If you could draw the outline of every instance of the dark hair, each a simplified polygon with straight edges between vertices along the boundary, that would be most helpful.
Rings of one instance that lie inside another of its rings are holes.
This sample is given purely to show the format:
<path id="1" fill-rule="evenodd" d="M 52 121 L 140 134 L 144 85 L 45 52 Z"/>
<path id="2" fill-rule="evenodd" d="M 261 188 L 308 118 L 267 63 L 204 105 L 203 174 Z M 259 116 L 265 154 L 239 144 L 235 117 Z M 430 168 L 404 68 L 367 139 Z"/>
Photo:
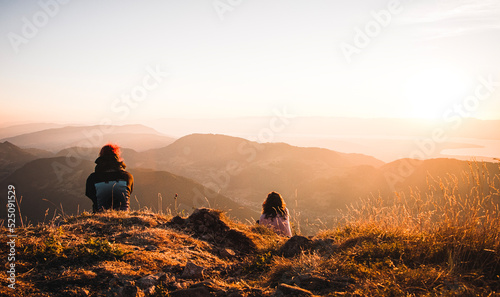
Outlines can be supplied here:
<path id="1" fill-rule="evenodd" d="M 279 215 L 284 218 L 288 217 L 288 212 L 286 208 L 286 204 L 283 199 L 281 195 L 279 193 L 273 191 L 273 192 L 269 193 L 266 199 L 262 205 L 262 214 L 264 214 L 266 218 L 274 218 L 278 215 Z"/>
<path id="2" fill-rule="evenodd" d="M 121 159 L 119 154 L 121 154 L 119 146 L 115 144 L 110 144 L 112 143 L 108 144 L 107 144 L 101 148 L 99 155 L 100 157 L 108 155 L 115 155 L 119 161 Z"/>

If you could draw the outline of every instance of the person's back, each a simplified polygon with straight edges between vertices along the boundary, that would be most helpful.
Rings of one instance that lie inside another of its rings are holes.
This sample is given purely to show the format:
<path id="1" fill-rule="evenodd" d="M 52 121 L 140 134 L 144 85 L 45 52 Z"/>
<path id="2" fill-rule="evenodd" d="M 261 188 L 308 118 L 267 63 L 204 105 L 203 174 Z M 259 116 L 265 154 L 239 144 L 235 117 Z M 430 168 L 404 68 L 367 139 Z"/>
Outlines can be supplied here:
<path id="1" fill-rule="evenodd" d="M 259 224 L 269 227 L 279 234 L 284 236 L 291 237 L 292 235 L 289 219 L 289 213 L 285 203 L 281 195 L 275 192 L 272 192 L 268 194 L 267 198 L 263 204 L 263 209 L 262 214 L 259 220 Z"/>
<path id="2" fill-rule="evenodd" d="M 93 208 L 94 212 L 101 211 L 105 209 L 111 209 L 128 211 L 129 207 L 130 195 L 133 190 L 133 176 L 125 170 L 126 166 L 119 156 L 119 148 L 114 145 L 106 145 L 101 150 L 99 156 L 96 160 L 95 172 L 89 175 L 86 185 L 86 196 L 90 198 L 93 202 Z"/>

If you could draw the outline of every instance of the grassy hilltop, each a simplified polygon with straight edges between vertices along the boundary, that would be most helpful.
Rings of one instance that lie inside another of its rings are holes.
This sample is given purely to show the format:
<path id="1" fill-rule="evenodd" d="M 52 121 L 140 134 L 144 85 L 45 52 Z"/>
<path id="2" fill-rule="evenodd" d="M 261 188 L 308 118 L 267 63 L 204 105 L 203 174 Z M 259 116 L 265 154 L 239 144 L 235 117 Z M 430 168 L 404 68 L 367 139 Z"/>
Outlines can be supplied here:
<path id="1" fill-rule="evenodd" d="M 127 212 L 109 212 L 93 215 L 87 213 L 77 216 L 61 218 L 45 224 L 17 228 L 16 287 L 14 291 L 7 287 L 6 269 L 2 269 L 0 295 L 6 296 L 320 296 L 498 296 L 500 292 L 500 176 L 490 176 L 478 165 L 471 165 L 470 172 L 438 180 L 429 179 L 429 190 L 414 190 L 408 195 L 395 195 L 392 201 L 375 197 L 349 209 L 336 228 L 324 230 L 312 237 L 295 236 L 291 239 L 280 237 L 262 226 L 242 224 L 228 218 L 220 211 L 209 209 L 197 209 L 188 218 L 155 213 L 146 210 Z M 7 259 L 7 248 L 1 248 L 1 259 Z M 3 236 L 1 245 L 5 247 L 7 239 Z M 464 189 L 468 189 L 468 195 L 461 195 Z"/>

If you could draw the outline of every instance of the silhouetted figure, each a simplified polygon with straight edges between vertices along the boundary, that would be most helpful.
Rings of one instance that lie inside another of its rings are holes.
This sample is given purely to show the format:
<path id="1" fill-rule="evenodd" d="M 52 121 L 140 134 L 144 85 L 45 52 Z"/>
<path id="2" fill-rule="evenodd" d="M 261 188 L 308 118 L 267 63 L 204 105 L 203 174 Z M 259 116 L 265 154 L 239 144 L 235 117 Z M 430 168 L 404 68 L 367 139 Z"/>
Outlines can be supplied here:
<path id="1" fill-rule="evenodd" d="M 133 190 L 133 176 L 125 170 L 126 166 L 120 156 L 120 150 L 117 145 L 107 144 L 101 148 L 99 156 L 95 161 L 95 172 L 89 175 L 86 184 L 86 196 L 92 200 L 93 204 L 93 211 L 98 212 L 109 209 L 128 211 L 129 207 L 130 195 Z"/>
<path id="2" fill-rule="evenodd" d="M 291 237 L 292 233 L 290 228 L 289 217 L 289 212 L 284 201 L 282 197 L 279 193 L 275 192 L 268 193 L 268 195 L 262 206 L 263 209 L 262 214 L 258 222 L 259 224 L 267 226 L 273 229 L 279 234 L 284 236 Z"/>

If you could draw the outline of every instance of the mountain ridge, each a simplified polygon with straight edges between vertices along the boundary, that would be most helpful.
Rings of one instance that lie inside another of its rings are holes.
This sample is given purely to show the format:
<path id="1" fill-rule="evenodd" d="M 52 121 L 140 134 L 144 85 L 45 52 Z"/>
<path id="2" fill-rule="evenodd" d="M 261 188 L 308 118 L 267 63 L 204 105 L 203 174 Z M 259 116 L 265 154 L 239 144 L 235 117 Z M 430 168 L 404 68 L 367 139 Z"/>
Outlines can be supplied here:
<path id="1" fill-rule="evenodd" d="M 331 222 L 340 214 L 339 210 L 366 197 L 377 195 L 384 199 L 395 192 L 407 192 L 409 188 L 427 188 L 428 177 L 445 179 L 450 174 L 458 176 L 470 169 L 470 162 L 448 159 L 415 160 L 403 159 L 382 165 L 374 158 L 356 160 L 357 156 L 316 148 L 302 148 L 280 143 L 261 144 L 236 137 L 222 135 L 196 134 L 181 139 L 162 149 L 140 152 L 123 147 L 123 156 L 128 170 L 136 176 L 137 192 L 140 205 L 133 195 L 131 200 L 134 207 L 147 206 L 156 209 L 160 203 L 166 208 L 173 209 L 175 192 L 181 195 L 177 202 L 185 204 L 184 209 L 188 210 L 192 207 L 208 206 L 231 209 L 231 215 L 243 220 L 254 220 L 258 218 L 262 202 L 270 191 L 276 191 L 282 194 L 291 212 L 297 214 L 297 224 L 306 225 L 302 220 L 318 218 L 326 222 Z M 93 170 L 99 147 L 93 148 L 73 148 L 62 150 L 50 161 L 38 161 L 40 165 L 32 165 L 13 175 L 14 168 L 1 167 L 4 178 L 2 184 L 21 182 L 21 189 L 29 192 L 24 201 L 33 196 L 41 198 L 59 197 L 53 201 L 33 206 L 34 212 L 30 214 L 43 221 L 44 210 L 50 207 L 52 213 L 62 207 L 66 213 L 78 213 L 78 203 L 82 209 L 89 209 L 90 200 L 84 196 L 85 179 Z M 499 168 L 497 163 L 480 162 L 479 166 L 485 166 L 490 174 L 496 174 Z M 304 234 L 314 231 L 303 229 Z M 71 206 L 64 206 L 66 199 Z M 17 148 L 18 153 L 25 150 Z"/>
<path id="2" fill-rule="evenodd" d="M 19 207 L 23 217 L 34 223 L 44 221 L 58 214 L 75 214 L 92 210 L 90 199 L 85 196 L 85 185 L 88 175 L 94 171 L 95 163 L 85 160 L 79 160 L 78 164 L 69 165 L 67 157 L 52 157 L 32 160 L 0 181 L 0 185 L 5 188 L 9 185 L 15 186 L 18 198 L 22 200 Z M 135 182 L 134 190 L 131 196 L 130 202 L 133 209 L 137 209 L 147 207 L 158 211 L 160 206 L 163 210 L 174 209 L 174 195 L 178 193 L 178 211 L 190 211 L 193 207 L 216 206 L 226 211 L 231 215 L 243 220 L 252 218 L 258 215 L 254 211 L 244 208 L 230 199 L 206 188 L 193 180 L 164 171 L 154 171 L 149 169 L 133 168 L 126 169 L 133 174 Z M 2 208 L 0 212 L 1 217 L 6 217 L 6 209 Z"/>
<path id="3" fill-rule="evenodd" d="M 140 124 L 135 125 L 109 126 L 100 125 L 88 126 L 68 126 L 57 128 L 53 128 L 5 138 L 1 141 L 8 141 L 20 147 L 27 148 L 35 148 L 47 150 L 55 152 L 73 146 L 82 146 L 86 147 L 101 146 L 109 142 L 116 142 L 122 146 L 127 147 L 146 150 L 155 147 L 160 147 L 172 143 L 175 139 L 159 132 L 154 129 Z"/>

